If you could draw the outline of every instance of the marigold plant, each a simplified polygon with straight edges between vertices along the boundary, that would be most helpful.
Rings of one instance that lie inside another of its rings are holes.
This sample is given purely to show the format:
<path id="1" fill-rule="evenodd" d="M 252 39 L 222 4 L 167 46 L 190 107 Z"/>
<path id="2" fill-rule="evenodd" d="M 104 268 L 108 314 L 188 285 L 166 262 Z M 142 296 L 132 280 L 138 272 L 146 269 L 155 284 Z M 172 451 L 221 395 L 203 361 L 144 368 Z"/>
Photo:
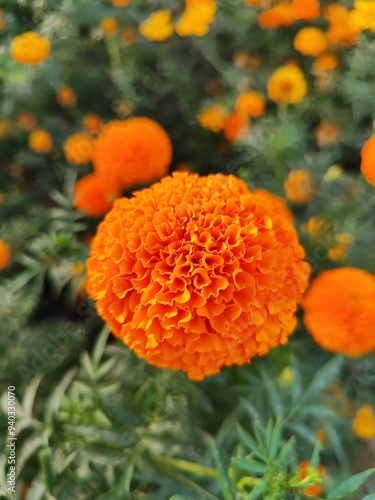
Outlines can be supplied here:
<path id="1" fill-rule="evenodd" d="M 98 313 L 106 320 L 114 334 L 121 339 L 142 358 L 157 366 L 186 371 L 191 379 L 200 380 L 207 375 L 218 373 L 221 366 L 247 363 L 253 356 L 266 354 L 270 348 L 286 343 L 296 324 L 295 314 L 296 306 L 307 284 L 309 266 L 303 262 L 304 253 L 297 240 L 295 229 L 263 197 L 249 191 L 244 183 L 232 176 L 214 175 L 206 177 L 177 173 L 149 189 L 136 193 L 132 199 L 120 199 L 104 220 L 93 242 L 87 266 L 89 275 L 88 292 L 95 301 Z"/>
<path id="2" fill-rule="evenodd" d="M 302 71 L 297 66 L 289 64 L 275 70 L 269 79 L 267 85 L 268 95 L 270 99 L 278 103 L 287 103 L 296 104 L 301 102 L 307 94 L 307 81 Z"/>
<path id="3" fill-rule="evenodd" d="M 37 153 L 41 154 L 45 154 L 50 153 L 53 149 L 53 140 L 50 134 L 46 130 L 42 129 L 37 129 L 29 134 L 28 141 L 29 146 L 31 150 Z"/>
<path id="4" fill-rule="evenodd" d="M 11 45 L 11 56 L 17 63 L 28 65 L 37 65 L 47 59 L 50 53 L 50 45 L 49 41 L 39 35 L 38 33 L 30 31 L 31 32 L 26 32 L 14 38 Z"/>
<path id="5" fill-rule="evenodd" d="M 375 350 L 375 311 L 372 305 L 375 299 L 375 277 L 367 271 L 348 267 L 344 267 L 337 269 L 330 270 L 322 273 L 314 280 L 303 301 L 304 319 L 307 329 L 317 343 L 325 349 L 332 352 L 345 354 L 349 356 L 361 356 Z"/>
<path id="6" fill-rule="evenodd" d="M 65 142 L 63 146 L 64 154 L 68 162 L 75 164 L 81 164 L 88 163 L 91 159 L 94 146 L 94 142 L 91 137 L 84 133 L 78 132 L 69 137 Z"/>
<path id="7" fill-rule="evenodd" d="M 74 189 L 74 204 L 76 208 L 92 217 L 99 217 L 105 214 L 112 206 L 114 201 L 120 194 L 119 188 L 106 180 L 97 176 L 97 175 L 93 173 L 85 176 L 76 182 Z"/>

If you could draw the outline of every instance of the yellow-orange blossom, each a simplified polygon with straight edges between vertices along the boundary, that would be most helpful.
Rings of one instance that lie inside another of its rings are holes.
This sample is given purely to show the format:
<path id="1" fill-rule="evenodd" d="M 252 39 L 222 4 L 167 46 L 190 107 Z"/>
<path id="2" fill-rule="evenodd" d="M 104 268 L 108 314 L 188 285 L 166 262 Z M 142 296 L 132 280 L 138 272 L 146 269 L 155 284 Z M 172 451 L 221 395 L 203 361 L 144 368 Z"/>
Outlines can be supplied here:
<path id="1" fill-rule="evenodd" d="M 203 177 L 177 172 L 148 189 L 135 193 L 133 197 L 119 199 L 100 225 L 91 247 L 90 257 L 87 264 L 89 280 L 88 289 L 90 296 L 95 300 L 98 313 L 108 324 L 113 332 L 140 357 L 157 366 L 186 371 L 191 379 L 200 380 L 208 375 L 218 373 L 221 366 L 247 363 L 253 356 L 266 354 L 270 348 L 286 343 L 296 324 L 295 313 L 296 305 L 307 285 L 309 266 L 303 262 L 304 252 L 297 240 L 296 233 L 291 223 L 277 213 L 273 203 L 249 191 L 245 183 L 232 176 L 228 177 L 220 174 Z"/>

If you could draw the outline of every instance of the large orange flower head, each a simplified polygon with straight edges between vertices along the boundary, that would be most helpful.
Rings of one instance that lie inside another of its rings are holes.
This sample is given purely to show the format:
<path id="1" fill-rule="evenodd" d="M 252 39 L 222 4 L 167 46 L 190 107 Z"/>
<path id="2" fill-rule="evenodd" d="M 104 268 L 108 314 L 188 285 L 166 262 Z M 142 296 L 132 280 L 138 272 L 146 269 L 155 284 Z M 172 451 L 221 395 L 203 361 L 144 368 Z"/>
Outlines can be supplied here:
<path id="1" fill-rule="evenodd" d="M 363 147 L 361 153 L 361 163 L 360 167 L 361 171 L 367 182 L 373 186 L 375 186 L 375 133 L 371 138 L 367 140 L 367 141 Z"/>
<path id="2" fill-rule="evenodd" d="M 295 313 L 296 305 L 307 285 L 309 266 L 303 261 L 304 251 L 298 242 L 296 232 L 290 223 L 277 213 L 273 203 L 267 203 L 263 197 L 249 191 L 246 184 L 234 177 L 220 174 L 201 177 L 196 174 L 176 173 L 147 189 L 138 192 L 131 198 L 119 199 L 100 225 L 92 244 L 88 265 L 88 292 L 95 301 L 98 313 L 108 324 L 113 332 L 141 358 L 156 366 L 186 371 L 192 380 L 202 380 L 205 376 L 218 373 L 222 366 L 248 363 L 255 355 L 264 355 L 272 348 L 286 343 L 296 324 Z"/>
<path id="3" fill-rule="evenodd" d="M 151 182 L 167 174 L 172 158 L 172 145 L 168 135 L 162 127 L 153 120 L 143 117 L 133 117 L 125 120 L 115 120 L 104 126 L 95 146 L 92 159 L 96 173 L 103 178 L 109 179 L 123 189 L 131 187 L 137 184 Z"/>
<path id="4" fill-rule="evenodd" d="M 306 327 L 318 344 L 325 349 L 332 352 L 345 354 L 352 357 L 360 356 L 375 351 L 375 311 L 373 306 L 375 301 L 375 277 L 366 271 L 348 267 L 342 268 L 326 271 L 319 275 L 313 283 L 305 297 L 303 303 Z"/>

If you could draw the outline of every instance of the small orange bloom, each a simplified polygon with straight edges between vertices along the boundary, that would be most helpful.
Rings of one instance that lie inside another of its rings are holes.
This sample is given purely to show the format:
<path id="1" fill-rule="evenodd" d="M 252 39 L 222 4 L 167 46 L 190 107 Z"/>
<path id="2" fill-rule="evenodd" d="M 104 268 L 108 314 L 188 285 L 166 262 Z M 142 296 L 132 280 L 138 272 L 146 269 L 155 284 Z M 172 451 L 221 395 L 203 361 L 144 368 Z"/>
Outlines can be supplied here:
<path id="1" fill-rule="evenodd" d="M 26 32 L 14 38 L 11 47 L 11 57 L 18 63 L 28 65 L 37 65 L 47 59 L 50 53 L 50 42 L 35 32 L 29 31 L 31 32 Z"/>
<path id="2" fill-rule="evenodd" d="M 348 267 L 343 267 L 323 272 L 315 279 L 305 297 L 303 303 L 306 327 L 318 345 L 331 352 L 344 354 L 354 357 L 370 353 L 375 350 L 375 310 L 373 306 L 375 299 L 375 277 L 366 271 Z"/>
<path id="3" fill-rule="evenodd" d="M 136 39 L 136 31 L 132 28 L 127 28 L 123 30 L 122 30 L 121 34 L 122 40 L 125 46 L 127 47 L 133 45 Z"/>
<path id="4" fill-rule="evenodd" d="M 354 23 L 350 11 L 343 6 L 338 4 L 329 4 L 324 10 L 323 15 L 328 22 L 329 26 L 326 34 L 328 42 L 332 44 L 340 44 L 348 46 L 352 46 L 356 44 L 360 33 L 361 33 L 361 28 Z"/>
<path id="5" fill-rule="evenodd" d="M 237 113 L 241 113 L 249 116 L 254 118 L 258 118 L 264 114 L 266 104 L 264 99 L 262 95 L 255 91 L 249 91 L 241 94 L 237 99 L 235 105 L 235 109 Z"/>
<path id="6" fill-rule="evenodd" d="M 111 37 L 116 35 L 118 31 L 118 24 L 116 19 L 112 17 L 106 17 L 101 20 L 100 25 L 101 28 L 104 34 Z"/>
<path id="7" fill-rule="evenodd" d="M 167 174 L 172 158 L 172 144 L 166 132 L 156 121 L 143 117 L 134 117 L 124 120 L 115 120 L 104 126 L 96 142 L 92 159 L 95 170 L 100 177 L 111 180 L 114 185 L 118 185 L 122 189 L 132 187 L 138 184 L 151 182 Z"/>
<path id="8" fill-rule="evenodd" d="M 297 204 L 301 204 L 306 203 L 311 200 L 314 194 L 314 189 L 313 184 L 310 173 L 307 169 L 299 169 L 297 170 L 292 170 L 287 177 L 284 182 L 284 188 L 286 195 L 287 199 L 292 202 Z"/>
<path id="9" fill-rule="evenodd" d="M 223 105 L 219 104 L 214 104 L 213 106 L 203 109 L 198 116 L 198 121 L 202 127 L 212 131 L 212 132 L 217 133 L 221 131 L 224 127 L 225 119 L 227 115 L 226 109 Z"/>
<path id="10" fill-rule="evenodd" d="M 314 20 L 319 17 L 320 13 L 320 4 L 319 0 L 292 0 L 291 4 L 294 14 L 295 20 L 301 20 L 309 22 Z"/>
<path id="11" fill-rule="evenodd" d="M 74 107 L 76 103 L 76 96 L 72 88 L 68 86 L 64 86 L 60 88 L 59 88 L 56 95 L 57 100 L 60 105 L 67 108 Z"/>
<path id="12" fill-rule="evenodd" d="M 94 142 L 92 138 L 84 133 L 79 132 L 69 137 L 65 142 L 63 146 L 64 154 L 67 161 L 74 164 L 81 164 L 88 163 L 91 159 L 94 146 Z"/>
<path id="13" fill-rule="evenodd" d="M 170 37 L 173 33 L 174 29 L 173 25 L 171 21 L 172 16 L 171 11 L 166 9 L 162 9 L 157 11 L 152 14 L 141 24 L 139 28 L 139 32 L 146 38 L 152 41 L 163 41 Z"/>
<path id="14" fill-rule="evenodd" d="M 176 31 L 178 35 L 183 37 L 188 36 L 203 36 L 207 34 L 209 30 L 210 24 L 214 22 L 217 8 L 215 0 L 186 0 L 186 7 L 176 27 Z"/>
<path id="15" fill-rule="evenodd" d="M 361 154 L 361 166 L 360 164 L 361 171 L 367 182 L 373 186 L 375 186 L 375 133 L 365 144 L 362 149 Z"/>
<path id="16" fill-rule="evenodd" d="M 99 133 L 103 126 L 103 123 L 99 116 L 95 115 L 97 114 L 90 113 L 90 114 L 85 115 L 83 119 L 83 127 L 85 131 L 92 135 L 95 135 Z"/>
<path id="17" fill-rule="evenodd" d="M 289 64 L 275 70 L 269 79 L 267 85 L 268 96 L 272 100 L 278 103 L 289 103 L 296 104 L 302 101 L 307 93 L 307 82 L 303 73 L 296 65 Z"/>
<path id="18" fill-rule="evenodd" d="M 293 24 L 295 19 L 293 10 L 291 6 L 288 2 L 280 2 L 274 6 L 264 11 L 259 15 L 258 19 L 258 23 L 261 28 L 266 29 L 272 29 L 280 27 L 285 27 L 289 26 Z"/>
<path id="19" fill-rule="evenodd" d="M 106 213 L 112 206 L 115 199 L 121 194 L 119 189 L 106 181 L 95 174 L 88 174 L 77 181 L 74 190 L 74 206 L 79 210 L 87 214 L 92 217 L 99 217 Z"/>
<path id="20" fill-rule="evenodd" d="M 108 324 L 112 332 L 134 351 L 138 356 L 159 367 L 186 371 L 192 380 L 202 380 L 205 376 L 218 373 L 222 366 L 246 363 L 256 355 L 264 355 L 272 348 L 285 343 L 296 325 L 295 313 L 297 304 L 307 284 L 309 266 L 303 262 L 304 251 L 298 243 L 296 231 L 283 217 L 276 216 L 273 206 L 248 190 L 246 184 L 233 176 L 213 175 L 206 177 L 178 172 L 147 189 L 134 193 L 134 197 L 118 199 L 101 224 L 91 246 L 90 257 L 87 263 L 89 296 L 95 300 L 98 313 Z"/>
<path id="21" fill-rule="evenodd" d="M 315 130 L 315 136 L 317 140 L 319 147 L 322 148 L 329 147 L 333 145 L 337 144 L 340 135 L 337 126 L 334 122 L 328 120 L 322 122 Z"/>
<path id="22" fill-rule="evenodd" d="M 294 39 L 294 48 L 299 52 L 304 55 L 311 56 L 318 56 L 327 49 L 327 40 L 325 34 L 320 29 L 313 27 L 305 27 L 300 30 L 297 34 Z"/>
<path id="23" fill-rule="evenodd" d="M 357 412 L 354 419 L 352 427 L 353 432 L 358 438 L 363 439 L 370 440 L 375 438 L 375 412 L 370 405 L 366 404 L 360 407 Z"/>
<path id="24" fill-rule="evenodd" d="M 316 476 L 319 481 L 320 478 L 320 483 L 324 480 L 325 474 L 325 467 L 319 464 L 317 469 L 312 468 L 309 461 L 302 461 L 299 465 L 299 476 L 301 481 L 307 478 L 307 477 L 311 477 L 311 472 Z M 304 495 L 309 496 L 316 497 L 321 495 L 323 490 L 321 484 L 316 484 L 307 488 L 303 490 Z"/>
<path id="25" fill-rule="evenodd" d="M 4 240 L 0 239 L 0 271 L 4 269 L 9 265 L 11 258 L 10 249 L 8 245 Z"/>
<path id="26" fill-rule="evenodd" d="M 30 131 L 34 129 L 37 125 L 37 121 L 35 115 L 29 112 L 22 112 L 18 117 L 18 123 L 21 128 L 26 131 Z"/>
<path id="27" fill-rule="evenodd" d="M 331 52 L 325 52 L 315 58 L 313 65 L 313 68 L 315 72 L 333 71 L 334 70 L 338 68 L 339 64 L 339 60 L 337 56 L 333 53 Z"/>
<path id="28" fill-rule="evenodd" d="M 129 5 L 130 1 L 131 0 L 112 0 L 112 5 L 116 7 L 127 7 Z"/>
<path id="29" fill-rule="evenodd" d="M 41 154 L 45 154 L 50 153 L 53 149 L 53 141 L 51 136 L 48 132 L 43 129 L 37 129 L 30 133 L 28 140 L 28 144 L 30 149 L 37 153 Z"/>
<path id="30" fill-rule="evenodd" d="M 244 137 L 249 129 L 249 125 L 247 117 L 244 115 L 236 112 L 232 113 L 225 118 L 224 125 L 224 135 L 226 139 L 230 142 L 234 143 L 239 141 L 240 139 Z"/>

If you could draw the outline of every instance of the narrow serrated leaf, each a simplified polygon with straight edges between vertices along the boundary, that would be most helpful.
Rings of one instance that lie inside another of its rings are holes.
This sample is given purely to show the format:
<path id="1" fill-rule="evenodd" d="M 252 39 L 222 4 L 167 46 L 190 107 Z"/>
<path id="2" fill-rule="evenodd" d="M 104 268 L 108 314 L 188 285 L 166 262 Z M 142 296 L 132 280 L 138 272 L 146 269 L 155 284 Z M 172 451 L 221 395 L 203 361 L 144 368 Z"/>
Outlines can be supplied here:
<path id="1" fill-rule="evenodd" d="M 241 440 L 253 453 L 263 460 L 265 460 L 266 456 L 265 454 L 260 448 L 253 437 L 239 424 L 237 424 L 237 430 Z"/>
<path id="2" fill-rule="evenodd" d="M 92 357 L 93 365 L 98 368 L 99 367 L 100 361 L 105 351 L 106 346 L 109 335 L 109 331 L 108 327 L 105 326 L 99 336 L 96 342 L 93 350 Z"/>
<path id="3" fill-rule="evenodd" d="M 52 494 L 54 483 L 54 473 L 52 467 L 52 460 L 51 449 L 45 448 L 40 451 L 38 455 L 41 468 L 45 485 L 48 492 Z"/>
<path id="4" fill-rule="evenodd" d="M 277 454 L 278 449 L 280 448 L 281 440 L 281 431 L 283 423 L 281 418 L 278 418 L 273 428 L 270 440 L 267 444 L 268 444 L 268 455 L 271 460 L 274 460 Z"/>
<path id="5" fill-rule="evenodd" d="M 232 493 L 232 489 L 229 478 L 228 478 L 227 474 L 224 469 L 220 456 L 218 449 L 214 441 L 211 441 L 211 448 L 214 460 L 218 474 L 218 480 L 225 500 L 236 500 Z"/>
<path id="6" fill-rule="evenodd" d="M 267 392 L 269 402 L 272 408 L 275 418 L 280 417 L 284 417 L 285 411 L 284 405 L 280 396 L 280 391 L 276 387 L 272 380 L 267 373 L 261 371 L 261 377 L 263 381 L 263 384 Z"/>
<path id="7" fill-rule="evenodd" d="M 253 474 L 265 474 L 265 473 L 267 469 L 265 465 L 260 462 L 253 460 L 245 458 L 235 458 L 232 463 L 236 466 L 241 468 Z"/>

